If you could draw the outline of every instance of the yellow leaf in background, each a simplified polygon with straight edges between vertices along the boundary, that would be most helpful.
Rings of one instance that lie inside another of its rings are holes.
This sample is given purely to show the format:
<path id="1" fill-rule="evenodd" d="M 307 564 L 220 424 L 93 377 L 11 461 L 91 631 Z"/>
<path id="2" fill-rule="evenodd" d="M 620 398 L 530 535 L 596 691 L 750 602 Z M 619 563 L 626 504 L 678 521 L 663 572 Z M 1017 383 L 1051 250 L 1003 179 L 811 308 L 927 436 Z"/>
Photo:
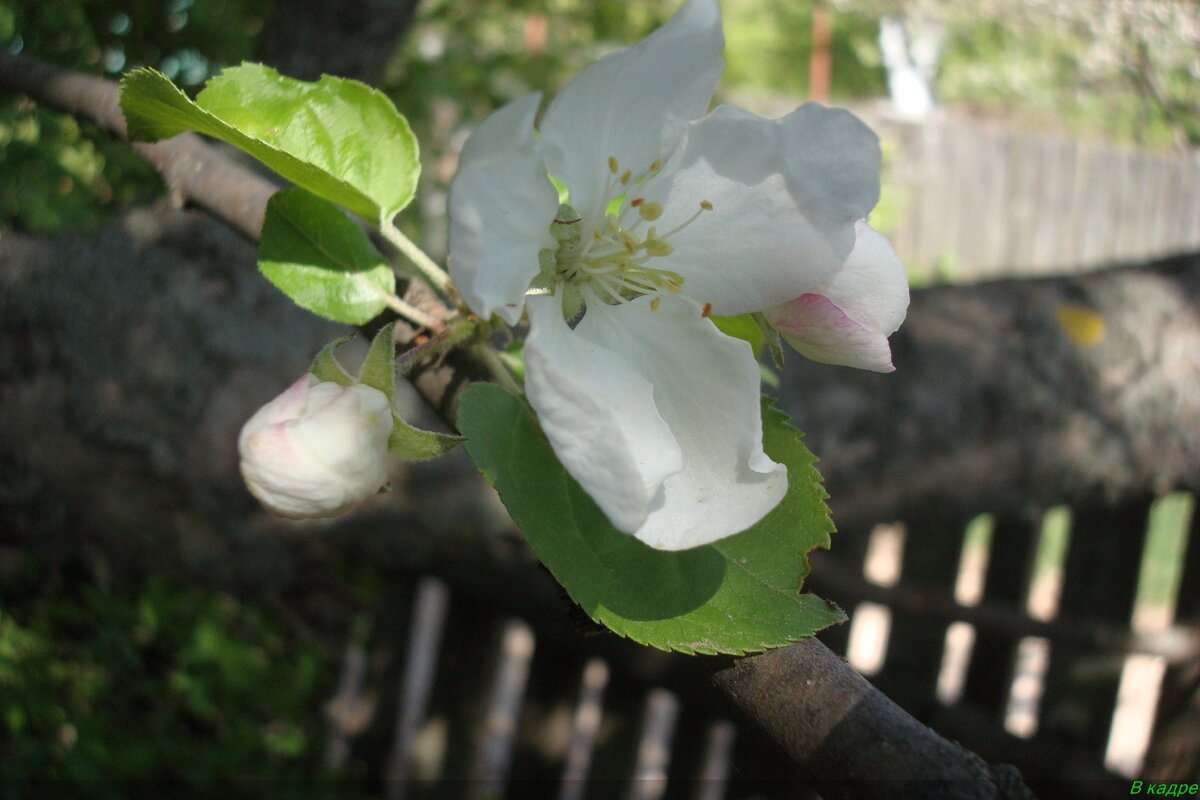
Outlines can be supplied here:
<path id="1" fill-rule="evenodd" d="M 1064 304 L 1059 306 L 1056 312 L 1056 318 L 1059 325 L 1073 343 L 1083 346 L 1091 346 L 1097 344 L 1103 339 L 1105 331 L 1105 324 L 1102 315 L 1094 310 L 1085 306 L 1072 304 Z"/>

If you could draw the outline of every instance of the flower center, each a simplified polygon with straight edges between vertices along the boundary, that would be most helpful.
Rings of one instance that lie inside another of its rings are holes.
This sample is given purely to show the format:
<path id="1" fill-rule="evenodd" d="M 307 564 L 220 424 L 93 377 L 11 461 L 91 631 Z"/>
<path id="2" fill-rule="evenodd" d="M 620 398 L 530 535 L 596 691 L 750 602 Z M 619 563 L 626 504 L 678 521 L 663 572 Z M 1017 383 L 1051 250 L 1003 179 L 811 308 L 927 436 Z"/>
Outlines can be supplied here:
<path id="1" fill-rule="evenodd" d="M 562 286 L 574 305 L 592 299 L 609 304 L 620 304 L 642 296 L 681 292 L 684 278 L 673 270 L 652 266 L 651 261 L 673 253 L 672 239 L 713 206 L 706 199 L 692 216 L 669 231 L 661 234 L 653 223 L 663 215 L 663 206 L 642 196 L 647 183 L 659 174 L 662 164 L 657 160 L 638 176 L 626 168 L 623 172 L 615 156 L 607 159 L 608 176 L 603 193 L 605 213 L 590 230 L 584 230 L 586 223 L 569 204 L 560 205 L 550 230 L 558 243 L 558 250 L 542 252 L 542 273 L 553 286 Z M 651 305 L 656 308 L 659 302 L 656 296 Z"/>

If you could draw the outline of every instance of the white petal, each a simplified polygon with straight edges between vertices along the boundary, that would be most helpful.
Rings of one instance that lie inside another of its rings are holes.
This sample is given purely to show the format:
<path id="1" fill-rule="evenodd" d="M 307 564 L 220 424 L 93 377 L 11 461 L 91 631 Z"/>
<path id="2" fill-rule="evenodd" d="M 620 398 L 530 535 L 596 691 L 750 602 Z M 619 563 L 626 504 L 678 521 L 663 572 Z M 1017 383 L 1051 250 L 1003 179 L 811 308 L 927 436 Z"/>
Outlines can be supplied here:
<path id="1" fill-rule="evenodd" d="M 887 337 L 855 320 L 829 298 L 821 294 L 807 293 L 793 300 L 766 311 L 767 318 L 793 348 L 809 359 L 823 363 L 855 367 L 880 372 L 894 371 Z"/>
<path id="2" fill-rule="evenodd" d="M 257 410 L 244 424 L 239 435 L 239 448 L 243 446 L 246 439 L 264 429 L 278 423 L 297 418 L 303 413 L 307 403 L 310 388 L 320 382 L 312 373 L 305 373 L 286 390 L 275 398 Z"/>
<path id="3" fill-rule="evenodd" d="M 258 424 L 266 407 L 248 421 L 239 438 L 240 468 L 249 490 L 274 514 L 295 519 L 325 517 L 340 514 L 378 491 L 387 479 L 386 449 L 393 422 L 389 400 L 382 392 L 363 385 L 343 387 L 333 383 L 321 382 L 306 387 L 306 397 L 302 408 L 293 408 L 296 415 L 274 419 L 266 426 Z M 299 382 L 274 402 L 282 405 L 293 404 L 289 399 Z"/>
<path id="4" fill-rule="evenodd" d="M 510 103 L 486 118 L 467 141 L 450 191 L 449 208 L 451 223 L 449 243 L 451 275 L 469 306 L 485 320 L 495 312 L 512 325 L 520 318 L 524 293 L 539 270 L 538 251 L 556 246 L 549 229 L 558 207 L 558 194 L 549 180 L 532 125 L 540 100 L 540 93 L 532 93 Z"/>
<path id="5" fill-rule="evenodd" d="M 772 461 L 763 451 L 758 366 L 749 343 L 723 335 L 689 301 L 665 296 L 658 310 L 651 310 L 650 297 L 618 306 L 590 307 L 574 332 L 623 358 L 631 367 L 652 380 L 654 403 L 682 452 L 682 469 L 666 477 L 661 497 L 634 535 L 655 549 L 680 550 L 707 544 L 751 527 L 780 502 L 787 489 L 786 468 Z"/>
<path id="6" fill-rule="evenodd" d="M 547 111 L 540 128 L 550 172 L 569 187 L 571 204 L 591 227 L 603 210 L 605 181 L 609 178 L 608 157 L 616 157 L 622 171 L 629 168 L 636 176 L 656 160 L 665 160 L 676 144 L 686 123 L 706 113 L 723 66 L 720 12 L 716 0 L 688 0 L 673 18 L 637 45 L 612 54 L 588 66 L 559 91 Z"/>
<path id="7" fill-rule="evenodd" d="M 685 277 L 684 293 L 702 303 L 711 302 L 717 315 L 736 314 L 760 310 L 801 294 L 809 286 L 826 282 L 853 247 L 855 220 L 866 215 L 878 198 L 879 147 L 875 135 L 849 113 L 808 103 L 780 120 L 769 120 L 734 107 L 722 106 L 688 128 L 687 139 L 660 176 L 646 185 L 645 197 L 660 202 L 665 210 L 655 227 L 663 235 L 690 218 L 705 200 L 714 206 L 670 240 L 675 252 L 651 265 L 673 269 Z"/>
<path id="8" fill-rule="evenodd" d="M 667 476 L 682 468 L 680 449 L 656 409 L 651 384 L 621 357 L 573 332 L 563 320 L 560 297 L 536 296 L 527 299 L 531 330 L 525 346 L 527 395 L 557 456 L 569 473 L 578 481 L 618 529 L 631 533 L 642 525 Z"/>
<path id="9" fill-rule="evenodd" d="M 888 239 L 870 227 L 866 222 L 860 221 L 856 226 L 856 240 L 854 248 L 842 269 L 838 271 L 824 292 L 853 318 L 886 336 L 896 331 L 904 320 L 909 302 L 909 290 L 906 269 Z"/>
<path id="10" fill-rule="evenodd" d="M 780 120 L 780 133 L 786 142 L 784 171 L 788 185 L 802 212 L 829 238 L 838 255 L 848 254 L 855 244 L 854 222 L 868 216 L 879 200 L 880 188 L 881 151 L 878 138 L 869 127 L 849 111 L 808 102 Z"/>
<path id="11" fill-rule="evenodd" d="M 806 293 L 793 300 L 767 310 L 766 317 L 795 349 L 813 360 L 884 372 L 894 370 L 887 337 L 898 329 L 905 316 L 910 298 L 904 267 L 888 240 L 861 221 L 856 227 L 857 241 L 843 268 L 818 292 Z"/>

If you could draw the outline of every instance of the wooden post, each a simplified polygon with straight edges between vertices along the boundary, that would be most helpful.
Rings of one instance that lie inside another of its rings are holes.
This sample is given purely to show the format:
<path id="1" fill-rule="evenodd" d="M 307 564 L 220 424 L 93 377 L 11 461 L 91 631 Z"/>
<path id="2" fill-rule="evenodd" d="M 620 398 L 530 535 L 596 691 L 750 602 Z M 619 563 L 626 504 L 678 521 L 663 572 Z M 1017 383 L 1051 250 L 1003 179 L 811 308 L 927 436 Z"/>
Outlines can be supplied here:
<path id="1" fill-rule="evenodd" d="M 824 2 L 819 2 L 814 5 L 812 13 L 812 49 L 810 58 L 809 81 L 809 99 L 823 103 L 828 103 L 831 74 L 831 12 Z"/>

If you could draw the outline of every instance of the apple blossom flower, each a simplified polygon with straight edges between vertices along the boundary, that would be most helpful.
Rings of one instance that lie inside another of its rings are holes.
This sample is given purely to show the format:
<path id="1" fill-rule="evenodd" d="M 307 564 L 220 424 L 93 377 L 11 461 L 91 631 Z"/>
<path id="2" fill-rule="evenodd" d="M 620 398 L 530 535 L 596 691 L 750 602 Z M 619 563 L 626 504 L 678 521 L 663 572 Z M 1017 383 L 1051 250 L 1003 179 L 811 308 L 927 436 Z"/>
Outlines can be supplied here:
<path id="1" fill-rule="evenodd" d="M 873 257 L 881 251 L 863 219 L 878 201 L 880 154 L 876 136 L 852 114 L 810 103 L 775 121 L 732 107 L 708 108 L 723 65 L 720 12 L 716 0 L 688 0 L 671 20 L 640 43 L 588 66 L 557 94 L 534 129 L 541 95 L 522 96 L 484 120 L 466 143 L 451 190 L 450 270 L 463 297 L 477 314 L 516 324 L 526 312 L 531 326 L 525 347 L 527 396 L 556 455 L 616 527 L 659 549 L 678 550 L 706 544 L 753 526 L 781 500 L 787 489 L 786 469 L 763 453 L 758 364 L 749 344 L 722 334 L 708 317 L 792 308 L 774 317 L 785 333 L 817 355 L 877 347 L 879 342 L 848 327 L 837 329 L 835 308 L 867 330 L 881 332 L 902 315 L 908 297 L 890 277 L 877 285 Z M 565 204 L 549 176 L 565 188 Z"/>
<path id="2" fill-rule="evenodd" d="M 241 473 L 250 492 L 273 514 L 292 519 L 331 517 L 346 511 L 377 492 L 387 483 L 387 466 L 385 456 L 393 419 L 389 400 L 383 392 L 362 384 L 343 386 L 306 374 L 280 395 L 257 411 L 244 425 L 238 439 Z"/>

